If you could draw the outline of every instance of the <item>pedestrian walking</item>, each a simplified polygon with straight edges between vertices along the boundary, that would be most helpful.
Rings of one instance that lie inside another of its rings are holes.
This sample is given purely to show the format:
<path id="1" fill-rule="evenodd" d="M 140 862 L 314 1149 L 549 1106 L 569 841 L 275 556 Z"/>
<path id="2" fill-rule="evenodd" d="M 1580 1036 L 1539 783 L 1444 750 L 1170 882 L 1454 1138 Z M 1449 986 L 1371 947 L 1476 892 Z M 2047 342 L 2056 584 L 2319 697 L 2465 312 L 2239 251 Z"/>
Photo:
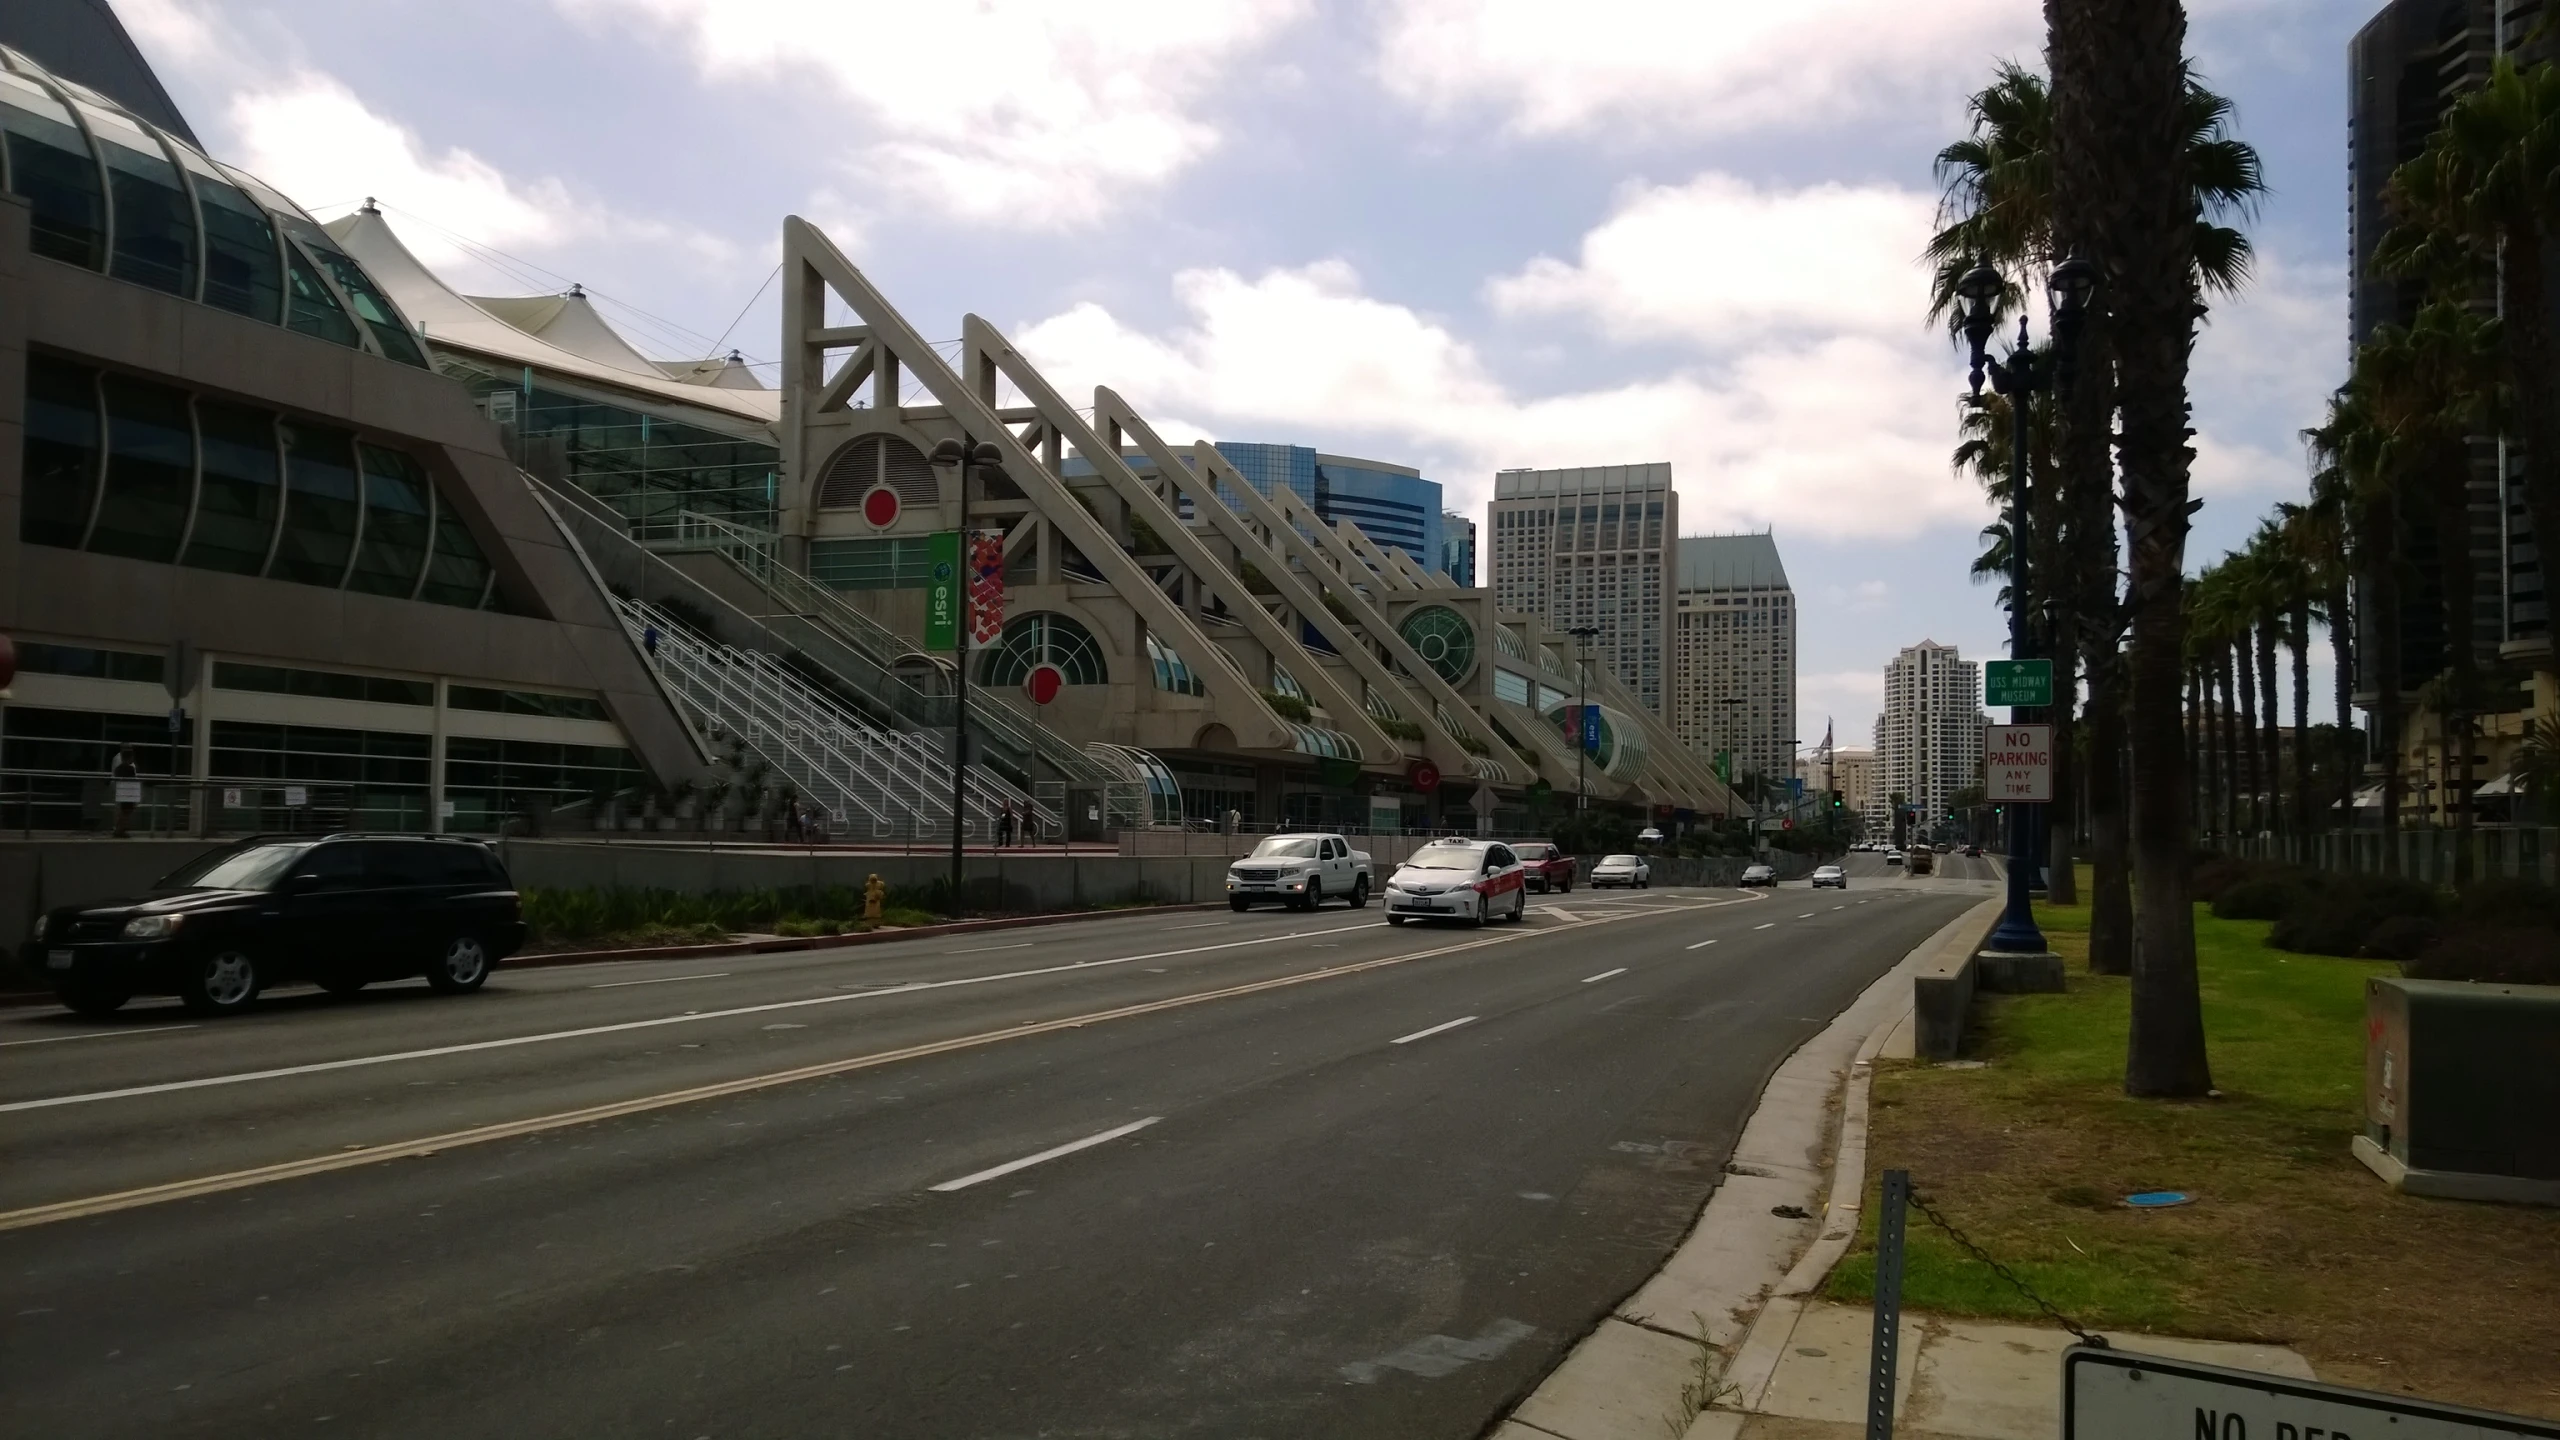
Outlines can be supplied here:
<path id="1" fill-rule="evenodd" d="M 785 839 L 792 843 L 804 843 L 806 833 L 803 813 L 796 795 L 786 798 L 785 825 Z"/>
<path id="2" fill-rule="evenodd" d="M 997 843 L 1000 848 L 1012 845 L 1016 821 L 1014 810 L 1009 797 L 1004 803 L 1003 809 L 998 821 L 997 834 Z"/>
<path id="3" fill-rule="evenodd" d="M 644 627 L 642 642 L 646 655 L 653 660 L 657 652 L 660 636 L 658 628 L 652 623 Z"/>
<path id="4" fill-rule="evenodd" d="M 119 747 L 110 772 L 114 792 L 115 816 L 114 838 L 129 838 L 130 822 L 136 806 L 128 796 L 139 796 L 139 771 L 133 746 L 129 741 Z"/>
<path id="5" fill-rule="evenodd" d="M 1241 814 L 1239 810 L 1231 806 L 1225 812 L 1222 818 L 1223 833 L 1230 835 L 1238 833 L 1241 823 Z"/>

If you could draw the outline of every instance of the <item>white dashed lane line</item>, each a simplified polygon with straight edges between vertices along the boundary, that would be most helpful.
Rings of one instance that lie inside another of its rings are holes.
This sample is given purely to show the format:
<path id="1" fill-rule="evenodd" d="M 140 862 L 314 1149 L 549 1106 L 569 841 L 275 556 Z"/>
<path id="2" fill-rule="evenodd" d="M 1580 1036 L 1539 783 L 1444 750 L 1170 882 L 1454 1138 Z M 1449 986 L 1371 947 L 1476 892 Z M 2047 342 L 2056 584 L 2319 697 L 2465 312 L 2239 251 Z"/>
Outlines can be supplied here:
<path id="1" fill-rule="evenodd" d="M 1718 943 L 1716 939 L 1709 939 L 1687 946 L 1686 949 L 1693 951 Z M 1765 926 L 1758 928 L 1769 928 Z"/>
<path id="2" fill-rule="evenodd" d="M 1776 922 L 1767 922 L 1754 927 L 1755 930 L 1764 930 L 1774 928 Z"/>
<path id="3" fill-rule="evenodd" d="M 1397 1045 L 1402 1045 L 1443 1033 L 1473 1022 L 1478 1017 L 1468 1016 L 1423 1029 L 1395 1039 L 1391 1043 Z"/>
<path id="4" fill-rule="evenodd" d="M 1620 967 L 1584 978 L 1580 983 L 1587 984 L 1602 981 L 1628 972 L 1626 967 Z"/>
<path id="5" fill-rule="evenodd" d="M 933 1192 L 954 1192 L 1128 1135 L 1157 1123 L 1164 1117 L 1147 1118 L 1074 1141 L 1019 1159 L 930 1187 Z"/>
<path id="6" fill-rule="evenodd" d="M 732 972 L 711 972 L 707 973 L 595 984 L 588 985 L 589 989 L 620 988 L 714 978 L 725 978 Z"/>

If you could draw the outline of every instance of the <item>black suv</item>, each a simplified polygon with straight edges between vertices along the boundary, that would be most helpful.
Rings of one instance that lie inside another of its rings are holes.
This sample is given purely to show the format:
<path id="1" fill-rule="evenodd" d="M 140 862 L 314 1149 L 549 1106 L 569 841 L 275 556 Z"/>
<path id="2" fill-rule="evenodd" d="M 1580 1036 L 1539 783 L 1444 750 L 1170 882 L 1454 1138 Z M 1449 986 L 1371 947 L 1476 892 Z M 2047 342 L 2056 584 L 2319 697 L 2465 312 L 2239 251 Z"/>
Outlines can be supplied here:
<path id="1" fill-rule="evenodd" d="M 173 993 L 198 1014 L 229 1014 L 249 1009 L 265 986 L 306 979 L 337 995 L 351 995 L 371 982 L 423 975 L 436 990 L 457 994 L 479 988 L 495 964 L 521 945 L 525 929 L 512 880 L 492 850 L 477 842 L 453 838 L 344 834 L 324 838 L 256 836 L 205 856 L 159 880 L 145 897 L 57 908 L 40 917 L 29 945 L 66 1006 L 83 1014 L 106 1015 L 138 993 Z"/>

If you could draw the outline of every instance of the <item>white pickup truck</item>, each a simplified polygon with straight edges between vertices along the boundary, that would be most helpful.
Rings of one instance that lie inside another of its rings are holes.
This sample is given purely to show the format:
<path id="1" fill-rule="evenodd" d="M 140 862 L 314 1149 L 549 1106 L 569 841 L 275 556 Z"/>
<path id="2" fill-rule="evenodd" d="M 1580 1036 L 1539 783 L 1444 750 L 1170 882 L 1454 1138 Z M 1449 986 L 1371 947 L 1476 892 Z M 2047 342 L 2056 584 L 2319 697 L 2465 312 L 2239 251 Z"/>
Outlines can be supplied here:
<path id="1" fill-rule="evenodd" d="M 1342 835 L 1319 832 L 1273 835 L 1261 841 L 1250 855 L 1231 863 L 1225 884 L 1232 910 L 1244 911 L 1256 900 L 1282 900 L 1294 908 L 1312 909 L 1328 898 L 1345 898 L 1353 909 L 1365 908 L 1375 884 L 1371 855 L 1351 848 Z"/>

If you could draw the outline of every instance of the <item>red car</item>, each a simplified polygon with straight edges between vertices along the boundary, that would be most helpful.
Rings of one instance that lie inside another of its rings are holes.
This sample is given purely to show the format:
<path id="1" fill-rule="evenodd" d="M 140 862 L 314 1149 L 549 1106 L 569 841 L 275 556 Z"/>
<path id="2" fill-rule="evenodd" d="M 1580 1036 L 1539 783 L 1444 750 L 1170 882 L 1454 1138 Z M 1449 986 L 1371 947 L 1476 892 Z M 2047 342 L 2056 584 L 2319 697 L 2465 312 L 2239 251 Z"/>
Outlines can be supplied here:
<path id="1" fill-rule="evenodd" d="M 1543 842 L 1521 842 L 1510 847 L 1522 866 L 1527 885 L 1541 893 L 1558 892 L 1571 893 L 1576 879 L 1577 863 L 1574 857 L 1561 851 L 1556 845 Z"/>

